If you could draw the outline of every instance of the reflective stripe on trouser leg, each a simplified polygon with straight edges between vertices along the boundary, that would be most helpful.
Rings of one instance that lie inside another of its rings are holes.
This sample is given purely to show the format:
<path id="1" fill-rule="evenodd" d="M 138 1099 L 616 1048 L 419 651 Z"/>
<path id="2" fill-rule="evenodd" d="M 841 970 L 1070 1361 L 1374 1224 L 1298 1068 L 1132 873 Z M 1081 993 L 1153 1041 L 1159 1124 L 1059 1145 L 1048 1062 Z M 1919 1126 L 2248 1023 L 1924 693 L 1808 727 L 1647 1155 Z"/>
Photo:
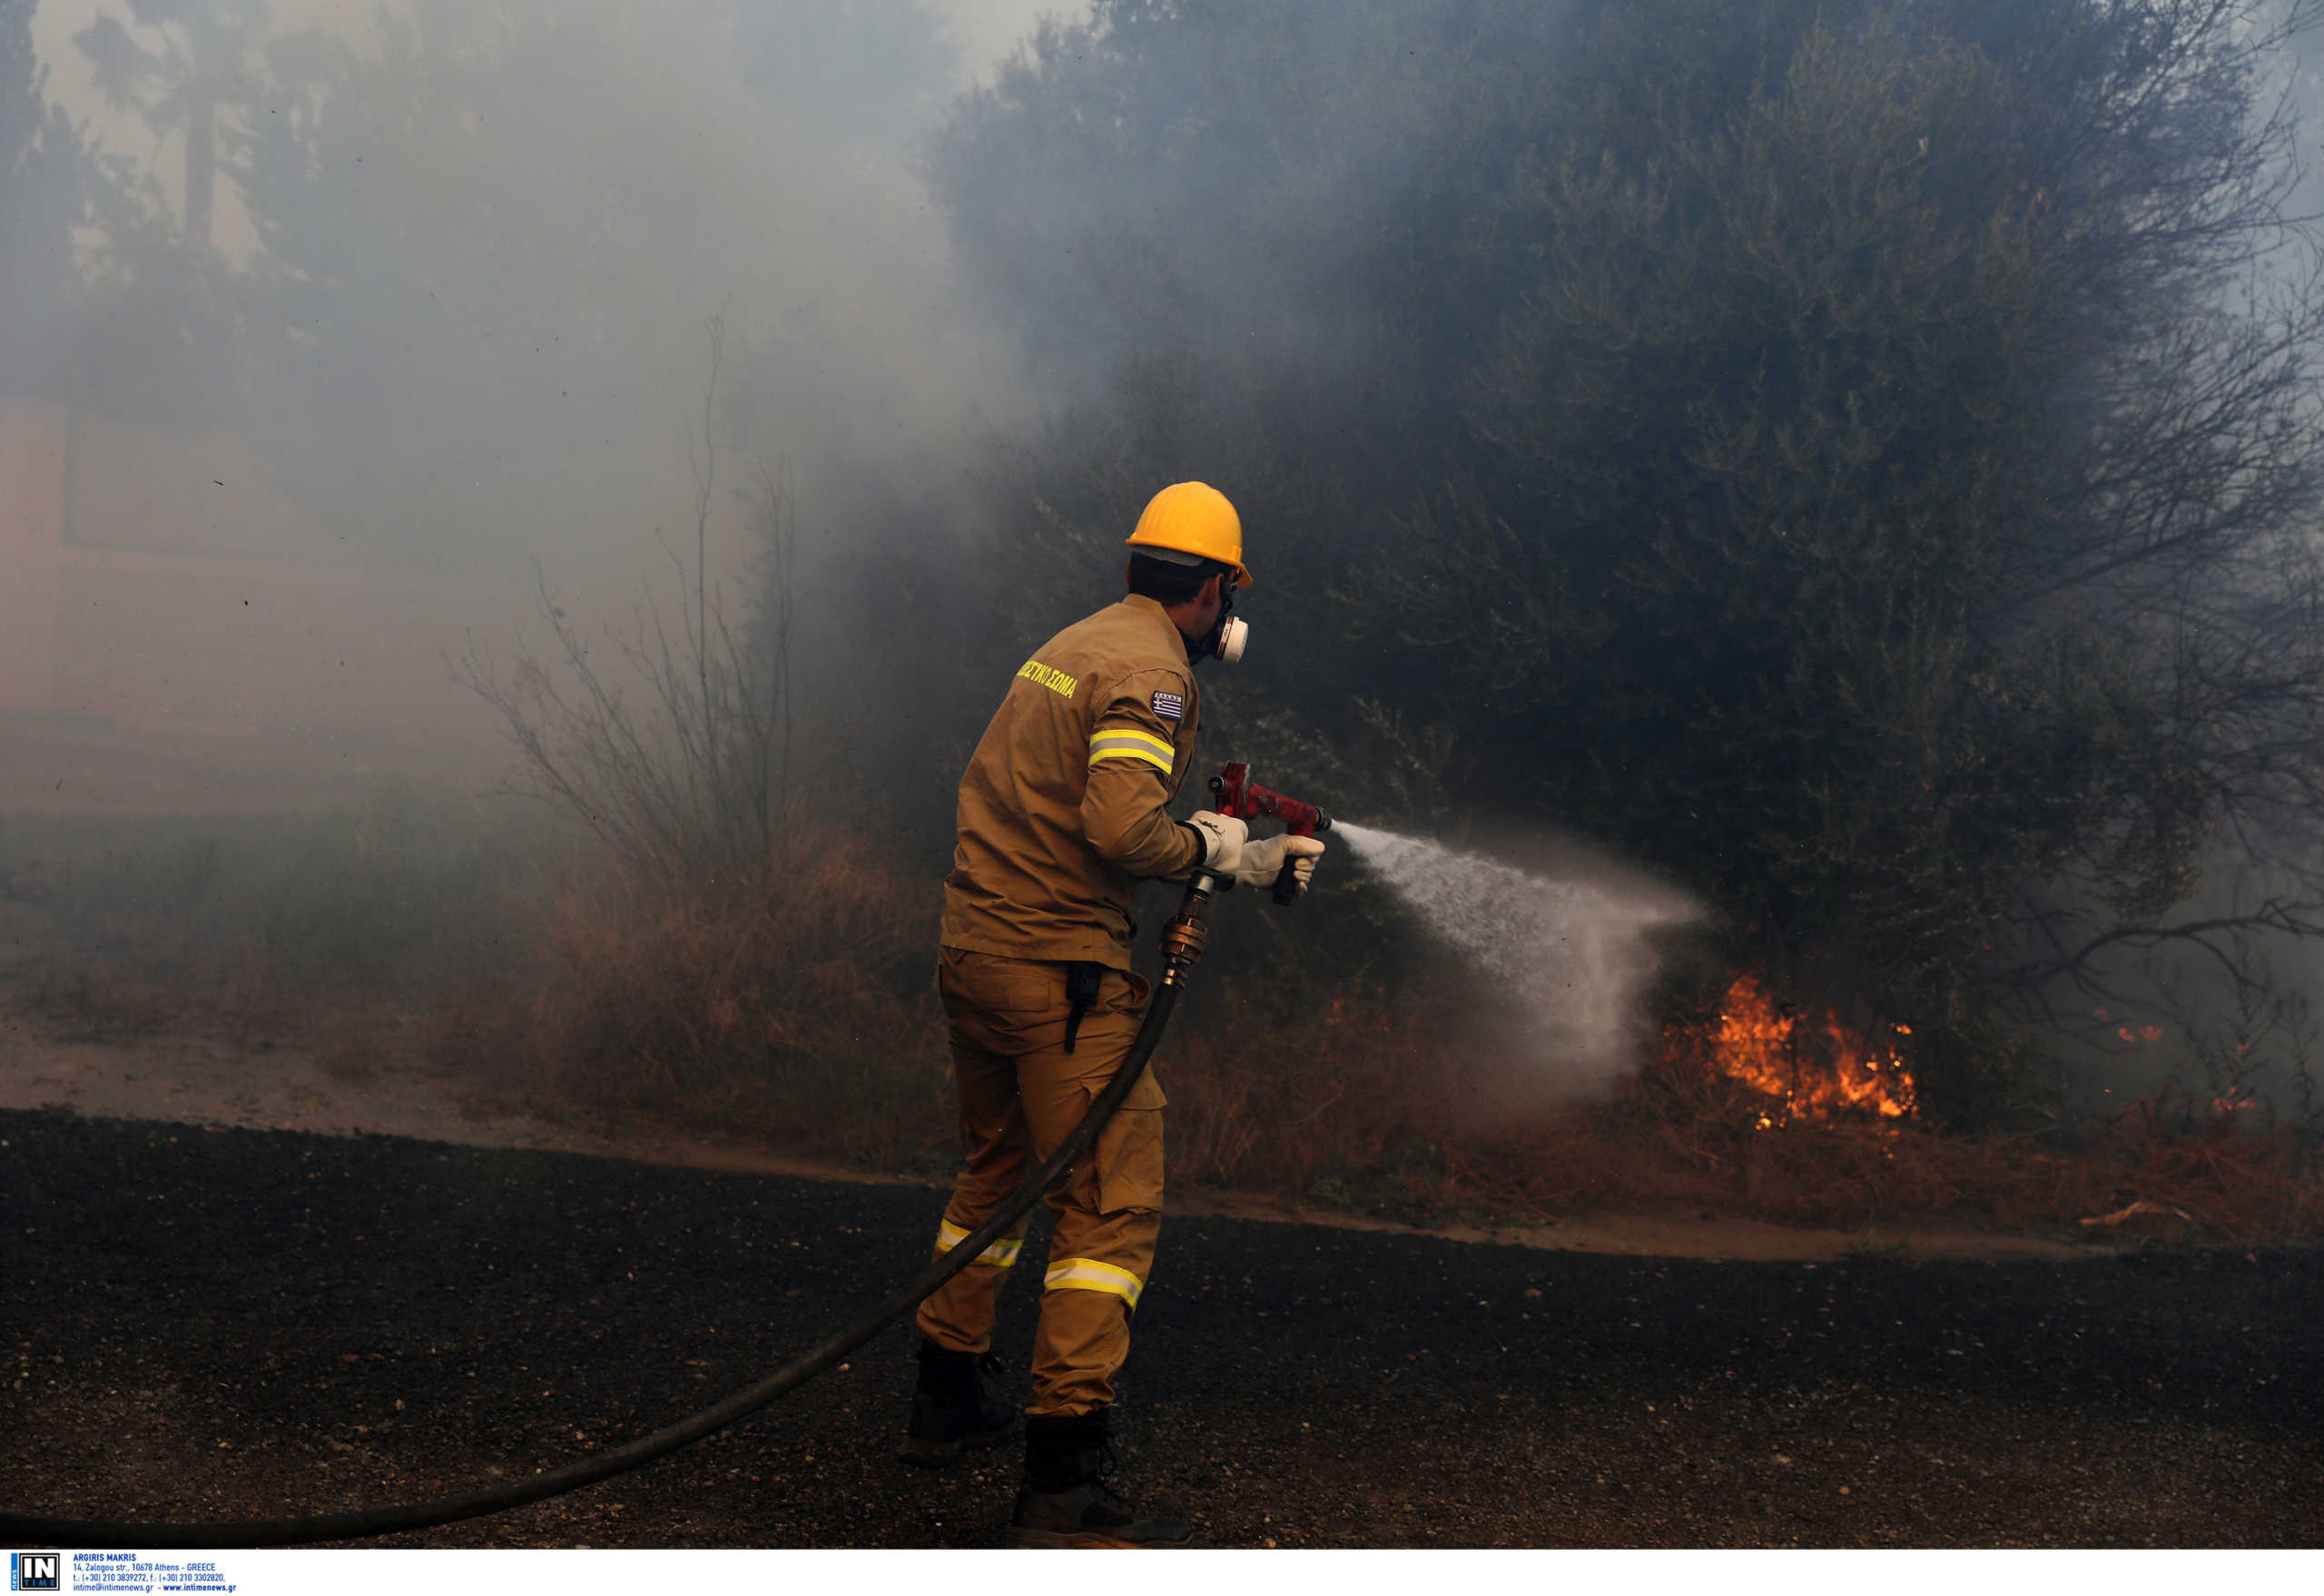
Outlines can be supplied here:
<path id="1" fill-rule="evenodd" d="M 1035 1348 L 1032 1414 L 1068 1416 L 1108 1405 L 1116 1399 L 1114 1379 L 1129 1350 L 1134 1313 L 1152 1268 L 1160 1223 L 1161 1179 L 1161 1115 L 1157 1108 L 1124 1108 L 1100 1138 L 1097 1154 L 1049 1196 L 1058 1220 L 1047 1268 Z"/>
<path id="2" fill-rule="evenodd" d="M 1018 1235 L 1004 1236 L 987 1246 L 979 1256 L 976 1265 L 1005 1269 L 1016 1265 L 1022 1246 L 1022 1236 Z M 935 1252 L 940 1258 L 969 1237 L 972 1232 L 948 1220 L 941 1223 Z M 1020 1222 L 1017 1228 L 1020 1233 L 1024 1225 Z"/>
<path id="3" fill-rule="evenodd" d="M 940 960 L 939 990 L 945 1007 L 968 1161 L 945 1218 L 968 1230 L 1015 1189 L 1029 1164 L 1048 1155 L 1080 1120 L 1125 1057 L 1137 1030 L 1150 989 L 1128 972 L 1109 971 L 1078 1032 L 1077 1052 L 1062 1049 L 1067 1008 L 1062 968 L 947 948 Z M 1112 1289 L 1065 1288 L 1044 1292 L 1034 1347 L 1031 1413 L 1064 1417 L 1113 1402 L 1113 1378 L 1129 1351 L 1132 1296 L 1150 1276 L 1163 1199 L 1161 1087 L 1150 1070 L 1133 1089 L 1088 1156 L 1045 1196 L 1057 1222 L 1048 1263 L 1053 1266 L 1081 1259 L 1120 1273 Z M 922 1304 L 918 1323 L 931 1339 L 953 1349 L 981 1352 L 990 1345 L 993 1306 L 1007 1271 L 979 1262 Z"/>
<path id="4" fill-rule="evenodd" d="M 980 1355 L 990 1348 L 990 1331 L 1000 1291 L 1022 1251 L 1022 1235 L 1030 1219 L 1029 1215 L 1012 1227 L 1012 1233 L 988 1246 L 969 1266 L 960 1272 L 922 1303 L 916 1320 L 923 1335 L 939 1345 Z M 940 1225 L 934 1253 L 940 1259 L 971 1234 L 970 1227 L 949 1217 Z M 988 1210 L 995 1205 L 987 1195 L 977 1205 Z M 961 1206 L 958 1193 L 950 1210 L 959 1212 Z M 974 1211 L 962 1217 L 980 1222 Z M 966 1185 L 976 1172 L 962 1176 Z"/>
<path id="5" fill-rule="evenodd" d="M 1052 1262 L 1045 1276 L 1045 1293 L 1064 1290 L 1086 1290 L 1106 1292 L 1120 1297 L 1134 1310 L 1145 1283 L 1133 1272 L 1094 1259 L 1073 1257 Z"/>
<path id="6" fill-rule="evenodd" d="M 1025 1128 L 1019 1107 L 1015 1059 L 998 1049 L 976 1045 L 980 1040 L 1006 1041 L 1007 1038 L 961 1034 L 956 1026 L 950 1038 L 965 1162 L 946 1210 L 937 1246 L 938 1256 L 950 1251 L 1015 1190 L 1026 1170 Z M 933 1293 L 921 1305 L 916 1322 L 923 1335 L 942 1347 L 980 1355 L 989 1349 L 998 1294 L 1019 1249 L 1026 1221 L 1019 1221 L 1011 1233 Z"/>

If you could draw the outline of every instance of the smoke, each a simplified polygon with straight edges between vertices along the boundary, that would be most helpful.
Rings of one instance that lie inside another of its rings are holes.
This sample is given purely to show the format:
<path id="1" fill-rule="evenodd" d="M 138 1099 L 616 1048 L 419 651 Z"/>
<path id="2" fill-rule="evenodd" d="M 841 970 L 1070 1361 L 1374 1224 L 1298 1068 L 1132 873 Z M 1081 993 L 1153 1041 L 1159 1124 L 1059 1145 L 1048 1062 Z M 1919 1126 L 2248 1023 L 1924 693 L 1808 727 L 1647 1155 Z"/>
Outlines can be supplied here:
<path id="1" fill-rule="evenodd" d="M 0 632 L 38 637 L 29 664 L 0 657 L 0 709 L 277 738 L 371 735 L 497 756 L 497 736 L 442 667 L 470 631 L 505 652 L 537 631 L 536 570 L 588 632 L 631 622 L 645 585 L 684 586 L 672 557 L 694 560 L 698 488 L 707 565 L 738 625 L 758 593 L 763 486 L 778 484 L 796 537 L 799 581 L 812 585 L 894 516 L 865 486 L 957 478 L 971 426 L 998 425 L 1019 401 L 1003 341 L 953 293 L 947 241 L 920 164 L 948 105 L 1037 18 L 1032 0 L 781 0 L 646 9 L 600 0 L 211 0 L 153 9 L 119 0 L 51 0 L 29 18 L 38 65 L 0 84 L 0 123 L 52 107 L 94 152 L 52 252 L 79 255 L 79 282 L 23 312 L 0 348 L 0 398 L 22 401 L 0 424 L 0 490 L 44 507 L 45 530 L 0 532 L 0 554 L 54 574 L 34 595 L 0 593 Z M 49 382 L 10 351 L 30 330 L 72 369 Z M 723 313 L 724 369 L 708 399 L 707 322 Z M 37 218 L 19 205 L 5 220 L 21 233 Z M 212 138 L 189 138 L 193 104 Z"/>
<path id="2" fill-rule="evenodd" d="M 1333 830 L 1432 931 L 1506 987 L 1525 1020 L 1516 1045 L 1537 1068 L 1539 1083 L 1557 1096 L 1577 1095 L 1604 1086 L 1631 1062 L 1640 1036 L 1642 998 L 1662 965 L 1654 933 L 1699 921 L 1700 906 L 1671 890 L 1641 882 L 1541 875 L 1426 840 L 1343 823 Z"/>

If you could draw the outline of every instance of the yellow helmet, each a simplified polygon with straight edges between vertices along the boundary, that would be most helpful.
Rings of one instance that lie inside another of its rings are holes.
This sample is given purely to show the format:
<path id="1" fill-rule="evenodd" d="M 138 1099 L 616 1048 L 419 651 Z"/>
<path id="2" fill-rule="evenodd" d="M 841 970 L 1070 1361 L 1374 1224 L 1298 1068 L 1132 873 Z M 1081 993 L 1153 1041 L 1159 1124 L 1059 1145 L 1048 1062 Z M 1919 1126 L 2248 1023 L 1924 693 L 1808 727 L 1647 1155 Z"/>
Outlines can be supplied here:
<path id="1" fill-rule="evenodd" d="M 1253 578 L 1242 562 L 1242 530 L 1239 516 L 1223 493 L 1203 483 L 1189 481 L 1165 488 L 1148 502 L 1127 544 L 1134 549 L 1169 550 L 1226 564 L 1235 570 L 1236 588 L 1249 586 Z"/>

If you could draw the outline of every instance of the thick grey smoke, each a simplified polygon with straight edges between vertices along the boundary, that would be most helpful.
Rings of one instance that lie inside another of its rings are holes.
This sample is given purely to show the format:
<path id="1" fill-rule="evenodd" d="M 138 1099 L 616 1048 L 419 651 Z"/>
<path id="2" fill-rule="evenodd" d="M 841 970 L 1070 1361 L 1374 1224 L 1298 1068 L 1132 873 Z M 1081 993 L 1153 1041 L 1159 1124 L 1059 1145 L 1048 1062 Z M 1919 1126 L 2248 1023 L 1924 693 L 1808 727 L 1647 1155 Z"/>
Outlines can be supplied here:
<path id="1" fill-rule="evenodd" d="M 1503 985 L 1526 1017 L 1524 1034 L 1514 1041 L 1534 1064 L 1549 1096 L 1572 1096 L 1601 1088 L 1635 1061 L 1642 1019 L 1641 1001 L 1662 961 L 1652 934 L 1699 920 L 1700 907 L 1670 890 L 1640 883 L 1540 875 L 1428 840 L 1340 823 L 1333 831 L 1437 935 Z"/>
<path id="2" fill-rule="evenodd" d="M 0 623 L 40 645 L 0 673 L 0 709 L 106 718 L 118 725 L 316 739 L 365 731 L 427 745 L 495 738 L 441 663 L 470 629 L 505 649 L 529 627 L 536 568 L 588 624 L 626 621 L 649 577 L 670 597 L 673 553 L 693 559 L 697 470 L 719 446 L 706 505 L 708 565 L 737 621 L 753 599 L 760 547 L 748 493 L 780 484 L 809 581 L 872 467 L 932 476 L 956 468 L 970 419 L 1006 419 L 1019 401 L 1003 345 L 952 294 L 945 236 L 919 164 L 948 103 L 1035 21 L 1031 0 L 731 0 L 668 8 L 587 0 L 213 0 L 154 9 L 119 0 L 47 0 L 32 15 L 45 94 L 103 157 L 110 197 L 76 235 L 85 281 L 52 311 L 70 378 L 0 369 L 5 489 L 42 508 L 29 558 L 40 591 L 0 600 Z M 721 391 L 705 412 L 706 322 L 724 314 Z"/>

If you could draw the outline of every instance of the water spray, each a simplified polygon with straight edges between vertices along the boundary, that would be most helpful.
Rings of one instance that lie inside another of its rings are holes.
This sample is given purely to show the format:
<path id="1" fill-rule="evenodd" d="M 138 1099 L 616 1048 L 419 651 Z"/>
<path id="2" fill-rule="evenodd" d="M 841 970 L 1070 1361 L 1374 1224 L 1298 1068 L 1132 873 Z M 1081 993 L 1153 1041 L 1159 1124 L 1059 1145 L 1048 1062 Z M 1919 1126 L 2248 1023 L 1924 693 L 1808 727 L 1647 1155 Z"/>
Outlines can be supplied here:
<path id="1" fill-rule="evenodd" d="M 1598 880 L 1541 875 L 1428 840 L 1344 823 L 1335 829 L 1355 855 L 1430 931 L 1504 986 L 1528 1015 L 1526 1044 L 1551 1075 L 1575 1089 L 1601 1084 L 1617 1073 L 1630 1058 L 1642 996 L 1660 963 L 1651 933 L 1699 920 L 1701 906 L 1672 890 L 1620 879 L 1610 871 Z"/>

